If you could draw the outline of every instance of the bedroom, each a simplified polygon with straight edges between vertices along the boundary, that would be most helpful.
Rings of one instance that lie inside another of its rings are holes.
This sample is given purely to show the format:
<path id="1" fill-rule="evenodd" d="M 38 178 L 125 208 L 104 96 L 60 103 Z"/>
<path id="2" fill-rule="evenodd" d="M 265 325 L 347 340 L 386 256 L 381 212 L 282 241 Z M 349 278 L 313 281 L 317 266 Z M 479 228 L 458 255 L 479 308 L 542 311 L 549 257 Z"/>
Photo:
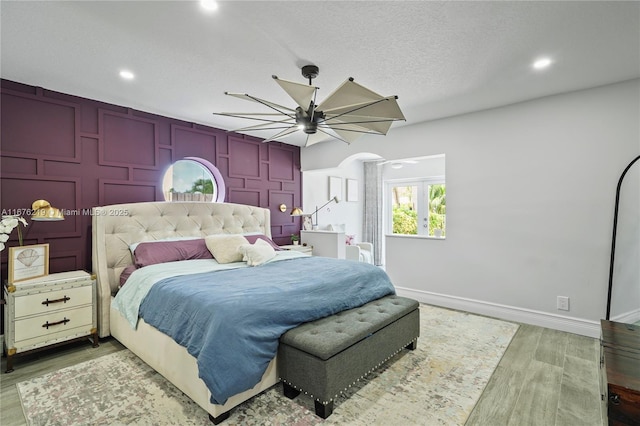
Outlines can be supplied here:
<path id="1" fill-rule="evenodd" d="M 280 176 L 294 173 L 289 187 L 275 188 L 286 194 L 285 204 L 302 205 L 308 210 L 327 201 L 326 191 L 306 186 L 305 173 L 334 175 L 344 161 L 370 153 L 390 161 L 445 153 L 447 186 L 449 190 L 448 235 L 445 241 L 394 238 L 387 241 L 385 267 L 397 287 L 421 301 L 594 337 L 599 335 L 599 320 L 605 312 L 613 198 L 616 181 L 622 169 L 640 149 L 638 122 L 638 40 L 637 3 L 606 4 L 594 3 L 582 15 L 568 6 L 544 24 L 557 31 L 564 18 L 583 32 L 554 37 L 568 44 L 555 47 L 552 34 L 540 42 L 560 55 L 574 53 L 572 67 L 564 71 L 562 60 L 539 78 L 550 78 L 561 70 L 573 76 L 564 87 L 528 80 L 531 93 L 519 102 L 460 110 L 468 100 L 457 92 L 469 84 L 490 100 L 503 92 L 498 81 L 517 82 L 515 72 L 527 74 L 531 56 L 518 45 L 501 44 L 494 38 L 481 38 L 489 45 L 504 47 L 520 68 L 501 70 L 488 59 L 476 60 L 479 83 L 459 80 L 443 94 L 432 88 L 418 106 L 427 111 L 441 106 L 457 113 L 420 123 L 394 126 L 386 137 L 365 136 L 350 145 L 332 141 L 301 149 L 291 145 L 236 143 L 240 156 L 203 147 L 202 140 L 227 138 L 225 133 L 210 130 L 213 111 L 249 109 L 242 101 L 224 106 L 215 102 L 192 104 L 179 90 L 169 90 L 174 82 L 191 78 L 169 73 L 168 66 L 154 75 L 168 90 L 154 96 L 167 97 L 183 111 L 171 114 L 121 99 L 133 87 L 113 79 L 116 87 L 107 93 L 88 93 L 67 89 L 75 73 L 86 74 L 88 65 L 65 57 L 74 49 L 64 48 L 52 57 L 43 52 L 32 55 L 49 70 L 58 59 L 68 68 L 40 76 L 33 67 L 13 75 L 10 47 L 27 51 L 38 46 L 24 46 L 15 37 L 31 25 L 49 28 L 34 4 L 27 5 L 22 26 L 13 34 L 4 19 L 16 4 L 2 4 L 2 89 L 38 97 L 39 115 L 53 105 L 73 104 L 72 111 L 83 119 L 74 145 L 47 129 L 38 129 L 35 120 L 24 118 L 30 142 L 10 150 L 24 155 L 8 159 L 4 152 L 8 141 L 3 134 L 2 208 L 28 207 L 34 199 L 43 198 L 71 211 L 109 203 L 158 200 L 158 168 L 187 155 L 239 163 L 222 167 L 248 167 L 227 182 L 232 201 L 275 208 L 281 202 L 267 198 L 271 185 L 254 178 L 270 172 L 271 160 L 257 162 L 264 169 L 257 171 L 242 163 L 252 153 L 272 150 L 288 166 L 275 169 Z M 50 242 L 51 272 L 91 268 L 89 218 L 80 216 L 57 223 L 32 225 L 26 238 L 29 243 Z M 385 94 L 396 94 L 396 80 L 407 80 L 416 85 L 436 77 L 422 72 L 435 54 L 426 42 L 424 62 L 406 66 L 406 75 L 387 74 L 376 76 L 343 53 L 329 65 L 329 51 L 321 57 L 295 52 L 322 67 L 316 82 L 326 94 L 351 74 L 364 85 Z M 271 73 L 300 82 L 299 65 L 289 57 L 274 69 L 269 65 L 251 66 L 248 55 L 238 55 L 233 71 L 243 76 L 242 84 L 219 83 L 220 90 L 211 88 L 206 80 L 198 80 L 207 98 L 216 99 L 223 90 L 246 90 L 269 99 L 282 95 L 270 77 Z M 147 36 L 137 27 L 126 37 L 111 40 L 131 48 L 130 56 L 141 57 L 135 50 L 161 44 L 166 45 L 165 60 L 184 63 L 185 72 L 201 63 L 173 44 L 171 32 Z M 120 133 L 128 116 L 135 117 L 135 153 L 123 154 L 131 142 L 106 138 L 97 130 L 104 120 Z M 116 12 L 98 19 L 86 6 L 76 19 L 96 29 L 113 19 L 123 27 L 135 16 Z M 638 285 L 617 300 L 617 315 L 640 316 Z M 319 214 L 324 223 L 359 223 L 361 217 L 340 215 L 355 203 L 341 203 Z M 523 16 L 509 9 L 499 30 L 513 30 L 530 18 L 540 16 L 530 4 Z M 273 239 L 283 245 L 298 223 L 276 212 L 273 219 L 283 221 Z M 282 39 L 270 40 L 275 45 L 304 32 L 304 12 L 291 9 L 291 22 L 297 22 Z M 570 311 L 559 311 L 556 307 L 557 295 L 570 297 Z M 146 133 L 149 122 L 157 123 L 158 140 L 150 143 Z M 229 30 L 222 6 L 214 21 L 221 30 Z M 615 76 L 583 82 L 603 68 Z M 499 24 L 485 17 L 470 33 L 483 34 L 482 24 Z M 9 129 L 5 121 L 12 112 L 3 101 L 3 132 Z M 250 16 L 235 12 L 244 26 L 251 26 Z M 157 25 L 166 26 L 173 20 L 158 14 Z M 187 119 L 187 109 L 195 109 L 202 119 Z M 609 19 L 605 25 L 592 20 L 601 14 Z M 100 144 L 108 141 L 112 150 L 99 151 Z M 434 59 L 435 73 L 447 71 Z M 529 24 L 530 35 L 544 32 Z M 466 56 L 475 46 L 462 43 Z M 184 134 L 193 122 L 203 126 Z M 61 78 L 60 86 L 48 81 L 56 75 Z M 179 146 L 170 146 L 174 137 L 182 138 Z M 225 66 L 214 78 L 230 72 Z M 375 56 L 382 65 L 387 61 L 384 56 Z M 638 174 L 629 181 L 638 186 Z M 104 75 L 103 87 L 112 78 Z M 439 8 L 440 18 L 449 12 Z M 428 262 L 427 281 L 423 269 Z"/>

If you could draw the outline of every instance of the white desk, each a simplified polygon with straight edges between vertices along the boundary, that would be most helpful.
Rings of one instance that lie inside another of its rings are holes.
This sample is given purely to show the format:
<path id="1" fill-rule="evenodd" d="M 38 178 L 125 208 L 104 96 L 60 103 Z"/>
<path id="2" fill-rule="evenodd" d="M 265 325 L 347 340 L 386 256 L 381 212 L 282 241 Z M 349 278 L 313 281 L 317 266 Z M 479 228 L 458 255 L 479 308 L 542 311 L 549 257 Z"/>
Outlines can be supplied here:
<path id="1" fill-rule="evenodd" d="M 301 241 L 309 246 L 313 246 L 313 255 L 320 256 L 344 259 L 346 242 L 344 232 L 317 230 L 313 231 L 301 230 Z"/>

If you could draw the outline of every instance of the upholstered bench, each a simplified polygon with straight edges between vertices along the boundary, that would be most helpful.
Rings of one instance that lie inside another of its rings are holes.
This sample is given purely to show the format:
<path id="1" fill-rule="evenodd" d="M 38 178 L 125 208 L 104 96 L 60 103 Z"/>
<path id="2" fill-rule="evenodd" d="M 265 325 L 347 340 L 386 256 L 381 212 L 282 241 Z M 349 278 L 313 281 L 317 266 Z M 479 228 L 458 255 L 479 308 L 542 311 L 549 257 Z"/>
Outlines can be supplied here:
<path id="1" fill-rule="evenodd" d="M 412 350 L 416 348 L 419 331 L 419 303 L 414 300 L 393 295 L 370 302 L 362 306 L 298 326 L 281 335 L 278 353 L 278 374 L 283 383 L 285 396 L 292 399 L 303 391 L 314 399 L 316 414 L 325 419 L 332 413 L 334 399 L 367 374 L 371 372 L 404 348 Z"/>

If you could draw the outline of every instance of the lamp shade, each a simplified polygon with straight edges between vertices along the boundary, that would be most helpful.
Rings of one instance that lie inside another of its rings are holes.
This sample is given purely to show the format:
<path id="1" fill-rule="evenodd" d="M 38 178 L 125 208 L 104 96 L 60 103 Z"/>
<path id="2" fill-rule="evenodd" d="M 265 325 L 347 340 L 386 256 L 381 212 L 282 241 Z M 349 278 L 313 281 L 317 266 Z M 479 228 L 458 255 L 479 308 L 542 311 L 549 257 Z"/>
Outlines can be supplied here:
<path id="1" fill-rule="evenodd" d="M 45 200 L 37 200 L 33 202 L 32 207 L 33 212 L 31 219 L 34 221 L 59 221 L 64 220 L 64 216 L 62 212 L 57 208 L 51 206 L 49 202 Z"/>
<path id="2" fill-rule="evenodd" d="M 291 212 L 290 215 L 293 216 L 300 216 L 304 215 L 304 212 L 298 207 L 294 207 Z"/>

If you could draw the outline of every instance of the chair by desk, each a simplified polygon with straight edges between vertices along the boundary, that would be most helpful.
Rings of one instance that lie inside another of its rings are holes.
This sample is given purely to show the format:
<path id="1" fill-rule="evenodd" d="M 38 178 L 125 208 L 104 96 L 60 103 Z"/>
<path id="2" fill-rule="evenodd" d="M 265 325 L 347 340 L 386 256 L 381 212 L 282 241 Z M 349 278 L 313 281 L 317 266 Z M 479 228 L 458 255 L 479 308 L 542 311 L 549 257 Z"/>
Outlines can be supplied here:
<path id="1" fill-rule="evenodd" d="M 346 259 L 359 261 L 374 264 L 373 251 L 373 244 L 368 242 L 362 242 L 351 245 L 346 245 L 345 250 Z"/>

